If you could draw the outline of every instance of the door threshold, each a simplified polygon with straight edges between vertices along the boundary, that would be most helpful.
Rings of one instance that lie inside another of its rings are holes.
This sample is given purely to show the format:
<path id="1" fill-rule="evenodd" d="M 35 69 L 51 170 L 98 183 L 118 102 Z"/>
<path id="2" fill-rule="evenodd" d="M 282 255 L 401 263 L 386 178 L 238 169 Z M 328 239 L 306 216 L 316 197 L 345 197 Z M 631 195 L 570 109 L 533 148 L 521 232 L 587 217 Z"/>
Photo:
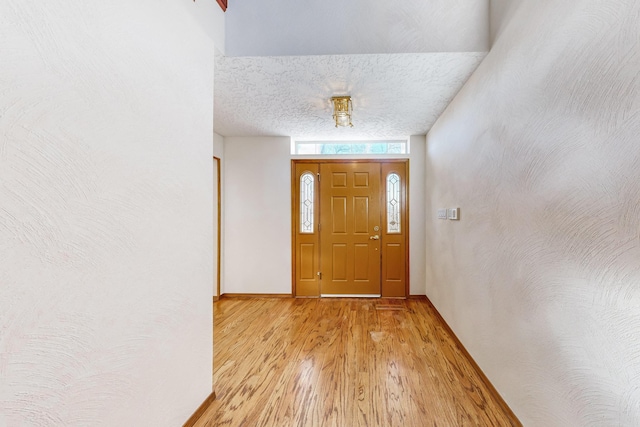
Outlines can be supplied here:
<path id="1" fill-rule="evenodd" d="M 380 298 L 382 294 L 321 294 L 320 296 L 323 298 Z"/>

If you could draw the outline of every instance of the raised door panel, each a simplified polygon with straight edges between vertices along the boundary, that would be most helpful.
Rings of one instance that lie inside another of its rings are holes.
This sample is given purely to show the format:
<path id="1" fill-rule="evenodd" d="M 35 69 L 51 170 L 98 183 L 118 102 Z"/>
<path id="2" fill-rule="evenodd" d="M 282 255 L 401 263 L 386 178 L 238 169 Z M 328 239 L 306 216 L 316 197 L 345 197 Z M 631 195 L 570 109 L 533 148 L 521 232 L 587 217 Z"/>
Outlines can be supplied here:
<path id="1" fill-rule="evenodd" d="M 348 279 L 348 251 L 347 244 L 341 243 L 335 243 L 332 245 L 331 262 L 331 268 L 329 278 L 331 280 L 334 282 L 346 282 Z"/>
<path id="2" fill-rule="evenodd" d="M 317 251 L 316 245 L 313 243 L 303 243 L 299 245 L 300 257 L 300 277 L 299 275 L 301 281 L 315 281 L 317 276 L 317 270 L 315 264 L 315 258 Z"/>
<path id="3" fill-rule="evenodd" d="M 333 235 L 347 235 L 347 196 L 332 196 L 330 205 L 329 209 L 331 210 L 330 215 L 331 215 L 330 222 L 331 231 Z"/>

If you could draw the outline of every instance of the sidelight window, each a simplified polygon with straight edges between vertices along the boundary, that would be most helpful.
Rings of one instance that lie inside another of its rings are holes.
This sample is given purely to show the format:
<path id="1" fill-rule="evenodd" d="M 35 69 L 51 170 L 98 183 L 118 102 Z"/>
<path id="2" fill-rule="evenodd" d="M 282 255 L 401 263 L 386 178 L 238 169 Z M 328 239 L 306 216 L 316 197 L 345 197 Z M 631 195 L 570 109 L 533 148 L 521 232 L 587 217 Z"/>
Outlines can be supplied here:
<path id="1" fill-rule="evenodd" d="M 401 232 L 400 223 L 400 184 L 401 184 L 399 175 L 395 173 L 392 173 L 387 176 L 386 184 L 387 204 L 386 208 L 387 212 L 387 233 L 396 234 Z"/>
<path id="2" fill-rule="evenodd" d="M 301 175 L 300 182 L 300 233 L 314 233 L 314 195 L 315 175 L 309 172 L 306 172 Z"/>

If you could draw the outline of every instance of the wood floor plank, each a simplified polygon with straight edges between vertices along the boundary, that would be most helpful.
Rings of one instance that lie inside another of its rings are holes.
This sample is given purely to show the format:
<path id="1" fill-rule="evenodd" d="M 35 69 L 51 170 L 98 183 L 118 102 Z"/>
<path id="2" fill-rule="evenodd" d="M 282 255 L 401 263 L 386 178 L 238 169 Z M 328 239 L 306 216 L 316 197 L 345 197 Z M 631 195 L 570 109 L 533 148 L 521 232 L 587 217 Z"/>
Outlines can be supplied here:
<path id="1" fill-rule="evenodd" d="M 269 400 L 257 421 L 256 425 L 296 425 L 296 413 L 308 405 L 308 400 L 314 393 L 319 361 L 316 357 L 309 355 L 308 346 L 291 341 L 291 345 L 297 349 L 288 360 L 287 365 L 282 374 L 275 384 Z M 314 309 L 315 305 L 306 303 L 297 311 L 302 314 L 297 318 L 305 321 L 297 321 L 298 329 L 292 337 L 306 337 L 306 340 L 326 336 L 327 331 L 322 329 L 318 323 L 309 319 L 315 316 Z M 311 344 L 311 349 L 317 346 Z"/>
<path id="2" fill-rule="evenodd" d="M 214 384 L 217 397 L 195 426 L 265 426 L 325 427 L 360 426 L 439 426 L 521 426 L 518 421 L 503 409 L 465 354 L 426 300 L 349 299 L 229 299 L 214 302 L 215 343 Z"/>

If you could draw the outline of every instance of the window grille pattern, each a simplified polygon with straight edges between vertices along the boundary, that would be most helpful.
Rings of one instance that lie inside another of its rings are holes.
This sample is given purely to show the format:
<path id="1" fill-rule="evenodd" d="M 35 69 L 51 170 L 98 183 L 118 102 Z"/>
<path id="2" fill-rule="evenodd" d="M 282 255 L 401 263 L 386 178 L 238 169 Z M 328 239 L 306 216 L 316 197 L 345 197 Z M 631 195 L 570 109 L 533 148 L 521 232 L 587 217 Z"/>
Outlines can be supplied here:
<path id="1" fill-rule="evenodd" d="M 314 233 L 314 191 L 315 177 L 311 172 L 306 172 L 301 175 L 300 182 L 300 233 Z"/>
<path id="2" fill-rule="evenodd" d="M 387 233 L 394 234 L 401 233 L 400 214 L 400 179 L 399 175 L 395 173 L 392 173 L 387 176 L 386 184 L 387 198 Z"/>

